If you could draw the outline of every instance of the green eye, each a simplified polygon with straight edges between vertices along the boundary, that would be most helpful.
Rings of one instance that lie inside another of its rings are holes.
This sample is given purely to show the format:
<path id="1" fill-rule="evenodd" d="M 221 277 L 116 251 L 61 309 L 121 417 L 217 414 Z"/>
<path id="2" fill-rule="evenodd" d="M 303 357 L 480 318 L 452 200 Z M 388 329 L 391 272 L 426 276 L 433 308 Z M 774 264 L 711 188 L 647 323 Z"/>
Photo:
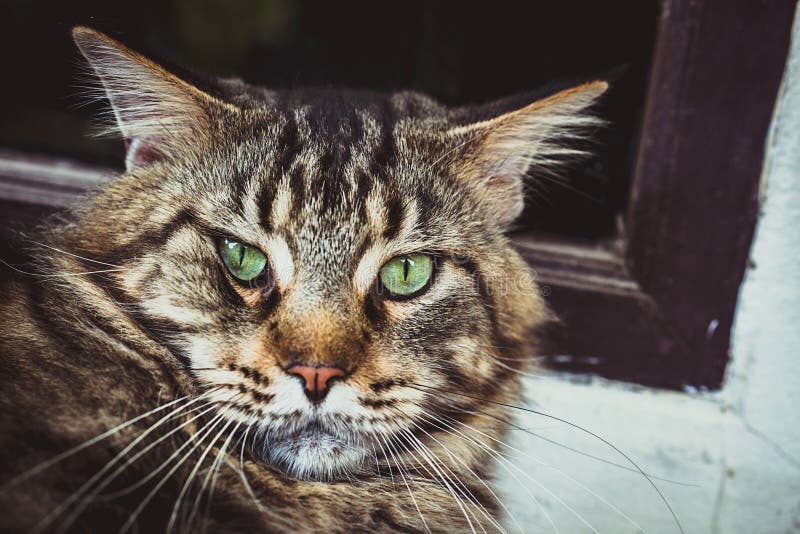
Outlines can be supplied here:
<path id="1" fill-rule="evenodd" d="M 382 267 L 379 274 L 382 285 L 393 295 L 403 297 L 411 296 L 425 287 L 428 283 L 433 273 L 433 262 L 430 256 L 421 254 L 394 257 Z"/>
<path id="2" fill-rule="evenodd" d="M 221 239 L 219 242 L 219 252 L 224 263 L 232 276 L 243 282 L 250 282 L 254 280 L 264 271 L 267 264 L 267 260 L 264 254 L 256 248 L 234 241 L 227 239 Z"/>

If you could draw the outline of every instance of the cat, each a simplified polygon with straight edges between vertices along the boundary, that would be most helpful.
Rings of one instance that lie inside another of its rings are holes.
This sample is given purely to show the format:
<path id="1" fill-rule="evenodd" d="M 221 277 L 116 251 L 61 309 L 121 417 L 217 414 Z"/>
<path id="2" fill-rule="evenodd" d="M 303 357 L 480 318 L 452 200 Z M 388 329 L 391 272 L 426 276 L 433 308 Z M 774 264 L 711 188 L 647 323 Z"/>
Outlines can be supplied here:
<path id="1" fill-rule="evenodd" d="M 569 145 L 599 122 L 588 110 L 607 89 L 606 81 L 593 81 L 535 101 L 511 98 L 488 105 L 450 109 L 421 94 L 326 90 L 273 91 L 229 79 L 199 80 L 174 74 L 98 31 L 78 26 L 72 34 L 110 104 L 115 129 L 126 141 L 125 171 L 43 230 L 30 247 L 31 262 L 4 287 L 0 332 L 0 531 L 381 532 L 503 531 L 503 506 L 490 485 L 496 443 L 508 430 L 509 404 L 520 402 L 520 375 L 531 367 L 536 328 L 553 318 L 528 268 L 505 235 L 523 209 L 526 177 L 577 153 Z"/>

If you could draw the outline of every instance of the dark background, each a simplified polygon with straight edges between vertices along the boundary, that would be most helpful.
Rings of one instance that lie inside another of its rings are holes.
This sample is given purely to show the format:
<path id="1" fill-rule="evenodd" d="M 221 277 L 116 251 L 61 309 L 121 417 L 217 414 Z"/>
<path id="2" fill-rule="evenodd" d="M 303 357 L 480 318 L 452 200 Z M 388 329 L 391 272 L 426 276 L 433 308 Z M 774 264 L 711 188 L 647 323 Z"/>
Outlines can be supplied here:
<path id="1" fill-rule="evenodd" d="M 80 24 L 94 27 L 149 55 L 208 74 L 241 77 L 250 82 L 275 87 L 311 85 L 382 89 L 418 89 L 450 104 L 480 103 L 518 92 L 553 89 L 599 76 L 612 80 L 612 90 L 597 111 L 611 124 L 595 137 L 595 157 L 568 167 L 559 182 L 537 175 L 547 194 L 532 198 L 521 226 L 526 229 L 585 239 L 614 237 L 617 216 L 624 212 L 630 187 L 631 169 L 658 16 L 657 0 L 606 1 L 490 2 L 475 3 L 447 1 L 366 2 L 293 2 L 289 0 L 138 0 L 134 2 L 5 0 L 0 8 L 3 27 L 0 33 L 4 78 L 1 86 L 0 147 L 73 159 L 118 168 L 123 164 L 121 142 L 90 137 L 93 116 L 101 109 L 99 104 L 85 103 L 80 90 L 80 58 L 68 35 L 70 27 Z"/>

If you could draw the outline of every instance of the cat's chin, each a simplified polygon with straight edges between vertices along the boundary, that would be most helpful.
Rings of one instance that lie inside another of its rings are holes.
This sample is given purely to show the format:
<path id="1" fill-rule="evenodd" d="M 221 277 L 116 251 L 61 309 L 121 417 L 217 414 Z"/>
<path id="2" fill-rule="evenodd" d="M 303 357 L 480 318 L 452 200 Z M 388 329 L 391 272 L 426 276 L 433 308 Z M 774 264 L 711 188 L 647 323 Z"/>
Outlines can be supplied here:
<path id="1" fill-rule="evenodd" d="M 290 476 L 298 479 L 320 481 L 330 481 L 348 477 L 360 471 L 367 452 L 364 447 L 342 439 L 317 427 L 311 427 L 280 438 L 270 440 L 265 451 L 265 461 Z"/>

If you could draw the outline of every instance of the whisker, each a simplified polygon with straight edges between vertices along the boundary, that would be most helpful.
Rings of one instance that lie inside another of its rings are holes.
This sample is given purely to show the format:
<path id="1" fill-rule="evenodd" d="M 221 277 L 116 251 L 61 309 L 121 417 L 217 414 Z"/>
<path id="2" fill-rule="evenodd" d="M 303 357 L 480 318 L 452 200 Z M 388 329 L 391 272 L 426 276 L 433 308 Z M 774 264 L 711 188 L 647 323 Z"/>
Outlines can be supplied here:
<path id="1" fill-rule="evenodd" d="M 459 489 L 459 493 L 469 502 L 478 508 L 482 515 L 488 519 L 490 523 L 497 527 L 500 532 L 507 534 L 506 530 L 498 523 L 478 500 L 471 491 L 464 484 L 456 485 L 451 476 L 458 480 L 458 475 L 444 462 L 437 458 L 434 452 L 415 436 L 407 430 L 402 431 L 406 438 L 414 441 L 419 452 L 426 451 L 429 456 L 434 459 L 440 467 L 447 470 L 449 474 L 447 478 Z M 472 514 L 478 524 L 485 533 L 486 531 L 482 523 Z"/>
<path id="2" fill-rule="evenodd" d="M 524 529 L 519 524 L 514 516 L 492 489 L 466 462 L 454 454 L 452 452 L 449 448 L 419 425 L 415 422 L 412 422 L 413 426 L 425 434 L 440 446 L 441 446 L 450 459 L 458 462 L 469 471 L 471 475 L 481 483 L 489 492 L 496 501 L 506 512 L 520 531 L 524 533 Z M 397 409 L 400 413 L 408 419 L 411 420 L 410 416 L 398 408 Z M 498 524 L 498 528 L 502 531 L 504 530 Z"/>
<path id="3" fill-rule="evenodd" d="M 516 430 L 520 431 L 542 440 L 567 450 L 586 457 L 615 467 L 629 472 L 639 474 L 637 470 L 601 457 L 577 449 L 532 431 L 505 419 L 477 409 L 471 411 L 453 407 L 454 410 L 464 413 L 492 419 L 505 424 Z M 697 488 L 702 485 L 679 481 L 658 476 L 651 473 L 647 473 L 652 479 L 671 484 L 686 487 L 692 487 Z"/>
<path id="4" fill-rule="evenodd" d="M 381 448 L 381 452 L 382 452 L 386 460 L 387 465 L 389 472 L 390 478 L 392 482 L 393 488 L 396 484 L 394 478 L 393 472 L 389 458 L 380 441 L 379 439 L 378 441 L 376 441 L 377 445 Z"/>
<path id="5" fill-rule="evenodd" d="M 228 422 L 222 429 L 214 439 L 212 439 L 207 448 L 204 449 L 195 465 L 187 477 L 177 497 L 166 528 L 166 533 L 171 533 L 177 518 L 177 514 L 181 504 L 182 500 L 206 457 L 213 447 L 214 443 L 221 437 L 231 422 Z"/>
<path id="6" fill-rule="evenodd" d="M 1 259 L 0 262 L 14 271 L 32 277 L 49 279 L 50 278 L 66 278 L 86 275 L 107 273 L 112 272 L 121 272 L 127 269 L 111 269 L 90 271 L 73 273 L 43 274 L 26 271 L 18 268 Z"/>
<path id="7" fill-rule="evenodd" d="M 617 513 L 626 520 L 638 530 L 642 532 L 647 532 L 625 513 L 616 506 L 604 499 L 597 493 L 562 470 L 538 459 L 462 421 L 448 417 L 447 418 L 450 422 L 459 424 L 470 430 L 488 438 L 493 441 L 507 448 L 520 453 L 539 464 L 551 469 L 557 472 L 582 489 L 586 491 L 594 497 Z M 593 530 L 595 529 L 586 522 L 584 518 L 539 482 L 535 480 L 499 452 L 494 450 L 481 440 L 475 439 L 461 432 L 452 426 L 443 421 L 442 423 L 462 436 L 485 448 L 487 452 L 491 450 L 498 459 L 502 458 L 520 472 L 550 494 L 579 519 L 588 527 Z"/>
<path id="8" fill-rule="evenodd" d="M 90 262 L 102 265 L 124 269 L 123 266 L 105 262 L 96 260 L 75 254 L 34 240 L 27 240 L 30 242 L 42 247 L 73 257 Z"/>
<path id="9" fill-rule="evenodd" d="M 77 506 L 60 526 L 58 532 L 64 532 L 91 502 L 93 498 L 122 472 L 138 458 L 152 448 L 155 444 L 146 448 L 135 455 L 113 473 L 92 490 L 88 497 L 83 497 L 94 483 L 100 480 L 106 472 L 122 459 L 139 443 L 162 424 L 202 398 L 198 397 L 163 417 L 140 434 L 111 460 L 99 471 L 83 484 L 66 500 L 43 519 L 43 523 L 33 532 L 37 532 L 64 511 L 71 505 L 81 498 L 82 504 Z M 189 413 L 208 405 L 192 408 Z M 177 428 L 179 428 L 189 423 L 185 423 Z"/>
<path id="10" fill-rule="evenodd" d="M 134 455 L 121 466 L 103 483 L 102 487 L 96 488 L 92 493 L 97 496 L 110 482 L 138 459 L 158 445 L 198 419 L 213 411 L 214 407 L 207 407 L 213 403 L 213 401 L 192 409 L 189 413 L 198 409 L 206 408 L 206 409 L 192 417 L 143 449 Z M 131 493 L 144 485 L 159 473 L 163 466 L 151 472 L 147 475 L 133 484 L 114 492 L 93 497 L 94 500 L 110 501 Z M 186 444 L 185 442 L 178 450 L 182 450 Z"/>
<path id="11" fill-rule="evenodd" d="M 527 485 L 523 483 L 515 473 L 511 471 L 505 463 L 499 461 L 499 464 L 525 491 L 534 502 L 545 517 L 548 522 L 552 527 L 556 534 L 560 534 L 560 531 L 550 515 L 540 501 L 530 490 Z M 448 430 L 436 425 L 436 427 L 445 432 L 449 432 Z M 485 451 L 486 447 L 479 444 L 477 445 Z M 487 451 L 491 457 L 496 457 L 491 453 L 493 452 Z M 538 481 L 533 480 L 538 485 L 542 487 Z M 474 442 L 467 435 L 466 439 Z M 516 467 L 510 462 L 508 463 L 514 467 Z M 556 495 L 555 499 L 559 499 Z"/>
<path id="12" fill-rule="evenodd" d="M 575 484 L 589 493 L 622 517 L 638 530 L 642 532 L 647 532 L 631 518 L 615 505 L 609 502 L 593 490 L 562 470 L 556 467 L 546 463 L 519 449 L 507 444 L 500 440 L 471 426 L 464 422 L 447 417 L 451 422 L 459 424 L 509 449 L 524 455 L 539 464 L 557 472 Z"/>
<path id="13" fill-rule="evenodd" d="M 414 505 L 422 522 L 426 530 L 429 534 L 432 532 L 425 519 L 413 493 L 411 489 L 407 479 L 400 464 L 392 452 L 392 456 L 398 469 L 398 471 L 404 482 Z M 384 436 L 378 435 L 379 439 L 384 440 Z M 390 466 L 389 460 L 387 455 L 387 464 Z M 387 448 L 389 448 L 389 442 L 386 443 Z M 382 445 L 381 447 L 382 451 L 383 449 Z"/>
<path id="14" fill-rule="evenodd" d="M 134 524 L 138 516 L 155 495 L 180 467 L 194 452 L 202 443 L 203 441 L 224 418 L 221 414 L 214 417 L 199 431 L 190 437 L 187 443 L 189 443 L 198 437 L 197 442 L 167 473 L 154 487 L 145 497 L 132 513 L 120 529 L 119 534 L 123 534 L 129 530 Z M 165 463 L 169 462 L 175 457 L 174 453 Z"/>
<path id="15" fill-rule="evenodd" d="M 244 452 L 246 444 L 247 436 L 249 432 L 252 428 L 255 422 L 253 422 L 246 427 L 245 431 L 241 440 L 242 445 L 240 450 L 239 459 L 239 468 L 244 470 Z"/>
<path id="16" fill-rule="evenodd" d="M 172 401 L 135 417 L 106 431 L 39 464 L 16 476 L 7 482 L 0 486 L 0 492 L 4 491 L 9 488 L 33 476 L 67 458 L 81 451 L 134 424 L 139 421 L 171 406 L 188 398 L 187 396 L 183 396 Z"/>
<path id="17" fill-rule="evenodd" d="M 211 483 L 206 503 L 205 517 L 208 518 L 216 484 L 222 462 L 225 457 L 227 449 L 234 435 L 240 424 L 237 422 L 236 426 L 218 451 L 214 462 L 210 468 L 209 473 L 211 475 Z M 189 517 L 189 521 L 188 525 L 190 525 L 198 509 L 201 497 L 205 489 L 207 483 L 205 480 L 200 490 L 193 506 L 192 511 Z M 206 530 L 207 520 L 203 525 L 203 533 Z"/>
<path id="18" fill-rule="evenodd" d="M 381 476 L 381 467 L 379 459 L 378 460 L 377 452 L 375 448 L 373 443 L 369 443 L 369 446 L 372 453 L 372 455 L 375 461 L 375 465 L 376 473 L 380 478 Z"/>
<path id="19" fill-rule="evenodd" d="M 440 475 L 437 467 L 428 457 L 427 459 L 422 451 L 418 451 L 422 455 L 425 462 L 421 462 L 414 452 L 409 449 L 400 442 L 396 440 L 390 440 L 403 448 L 408 454 L 412 456 L 419 465 L 426 470 L 429 476 L 434 480 L 441 480 L 445 487 L 461 510 L 469 526 L 472 533 L 476 534 L 476 531 L 469 516 L 471 512 L 468 512 L 464 504 L 448 481 L 444 476 Z M 426 461 L 437 474 L 435 475 L 427 468 Z"/>
<path id="20" fill-rule="evenodd" d="M 272 519 L 275 523 L 279 523 L 283 525 L 287 531 L 291 531 L 293 526 L 288 523 L 286 519 L 263 505 L 258 498 L 248 480 L 244 468 L 244 450 L 247 444 L 247 435 L 253 427 L 259 421 L 255 421 L 248 426 L 241 440 L 241 448 L 239 458 L 239 465 L 234 464 L 227 462 L 239 476 L 249 496 L 260 512 L 272 517 Z"/>
<path id="21" fill-rule="evenodd" d="M 535 410 L 528 408 L 520 407 L 504 403 L 498 401 L 494 401 L 456 392 L 448 392 L 453 394 L 479 401 L 528 412 L 558 421 L 583 432 L 597 439 L 611 448 L 619 454 L 635 468 L 637 472 L 643 476 L 654 489 L 670 513 L 674 522 L 682 534 L 686 534 L 677 516 L 669 502 L 655 483 L 642 469 L 639 465 L 620 449 L 604 438 L 593 432 L 567 420 Z M 440 389 L 422 384 L 414 384 L 410 387 L 417 386 L 438 391 Z"/>

